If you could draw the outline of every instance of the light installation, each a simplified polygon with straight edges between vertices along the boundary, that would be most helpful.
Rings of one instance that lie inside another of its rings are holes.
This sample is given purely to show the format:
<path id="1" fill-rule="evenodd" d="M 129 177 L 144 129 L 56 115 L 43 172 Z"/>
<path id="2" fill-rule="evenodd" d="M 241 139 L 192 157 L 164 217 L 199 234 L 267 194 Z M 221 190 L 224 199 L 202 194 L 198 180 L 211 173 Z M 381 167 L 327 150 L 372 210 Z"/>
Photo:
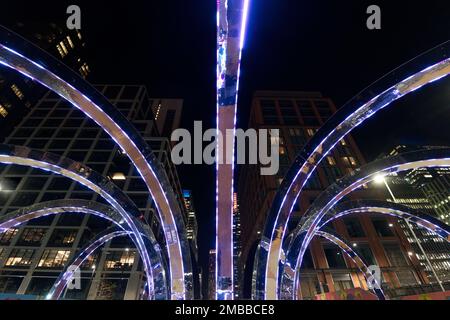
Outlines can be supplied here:
<path id="1" fill-rule="evenodd" d="M 110 102 L 76 73 L 48 54 L 31 43 L 3 27 L 0 25 L 0 64 L 19 72 L 25 76 L 38 82 L 56 93 L 66 100 L 96 122 L 120 147 L 125 155 L 129 158 L 145 182 L 154 201 L 165 239 L 165 247 L 169 259 L 171 294 L 173 299 L 192 299 L 192 268 L 189 247 L 182 212 L 164 168 L 157 159 L 151 149 L 137 131 Z M 27 57 L 23 53 L 27 51 Z"/>
<path id="2" fill-rule="evenodd" d="M 87 248 L 81 249 L 79 255 L 75 256 L 72 262 L 68 263 L 53 287 L 47 295 L 47 299 L 58 299 L 61 293 L 61 289 L 65 287 L 70 279 L 70 274 L 64 275 L 69 266 L 74 266 L 81 256 L 84 257 L 80 264 L 94 251 L 89 249 L 96 245 L 100 246 L 111 239 L 105 236 L 110 232 L 114 232 L 115 236 L 128 235 L 133 240 L 132 232 L 125 222 L 120 214 L 114 208 L 97 202 L 78 199 L 63 199 L 37 203 L 27 207 L 24 207 L 0 217 L 0 232 L 17 227 L 31 220 L 41 218 L 46 216 L 66 213 L 75 214 L 90 214 L 109 221 L 115 225 L 114 229 L 110 228 L 108 231 L 98 235 Z M 148 299 L 168 299 L 170 296 L 167 290 L 166 267 L 160 248 L 152 232 L 147 230 L 143 225 L 141 221 L 134 219 L 140 230 L 144 240 L 147 250 L 150 254 L 152 266 L 152 275 L 154 286 L 154 291 L 148 293 Z M 143 253 L 137 248 L 140 257 L 143 257 Z M 99 239 L 103 239 L 102 243 Z"/>
<path id="3" fill-rule="evenodd" d="M 307 211 L 299 223 L 297 228 L 294 232 L 294 236 L 286 250 L 286 260 L 284 264 L 283 273 L 289 274 L 289 276 L 282 275 L 281 293 L 280 294 L 284 299 L 292 293 L 291 299 L 297 298 L 295 288 L 299 287 L 300 275 L 298 271 L 301 265 L 306 250 L 319 227 L 322 219 L 328 211 L 333 209 L 340 199 L 353 191 L 374 180 L 379 175 L 387 175 L 392 173 L 425 167 L 450 167 L 450 149 L 432 149 L 418 151 L 379 160 L 365 166 L 353 174 L 347 176 L 332 185 L 319 195 L 319 196 Z M 293 279 L 291 274 L 296 274 Z"/>
<path id="4" fill-rule="evenodd" d="M 279 267 L 282 250 L 282 245 L 286 235 L 287 227 L 292 210 L 309 178 L 319 163 L 341 139 L 376 113 L 404 96 L 417 90 L 450 74 L 450 42 L 446 42 L 400 67 L 363 91 L 354 99 L 338 110 L 304 147 L 298 154 L 294 162 L 288 171 L 279 188 L 269 211 L 262 237 L 256 255 L 255 266 L 256 282 L 252 298 L 259 299 L 277 299 Z M 382 92 L 375 96 L 373 92 Z M 404 79 L 399 83 L 397 79 Z"/>
<path id="5" fill-rule="evenodd" d="M 233 203 L 234 147 L 238 91 L 239 87 L 240 66 L 249 6 L 249 0 L 217 0 L 217 135 L 221 134 L 223 138 L 222 142 L 217 139 L 216 170 L 216 273 L 216 300 L 233 300 Z"/>
<path id="6" fill-rule="evenodd" d="M 32 167 L 51 172 L 67 177 L 80 183 L 101 196 L 119 213 L 121 218 L 120 224 L 125 225 L 132 233 L 132 239 L 141 255 L 145 272 L 147 276 L 146 280 L 150 294 L 149 296 L 153 296 L 154 286 L 152 272 L 152 260 L 159 259 L 161 262 L 161 257 L 155 257 L 156 251 L 148 251 L 143 238 L 141 234 L 150 234 L 148 238 L 154 238 L 148 228 L 144 228 L 137 221 L 140 215 L 138 210 L 130 199 L 113 183 L 88 167 L 82 164 L 55 154 L 33 150 L 25 147 L 0 144 L 0 163 L 22 165 Z M 17 225 L 20 220 L 17 215 L 13 220 L 5 221 L 5 226 L 10 225 Z M 164 285 L 159 282 L 158 285 Z"/>
<path id="7" fill-rule="evenodd" d="M 336 207 L 326 213 L 320 223 L 318 229 L 322 228 L 334 220 L 350 214 L 367 213 L 373 213 L 405 219 L 445 239 L 448 239 L 450 234 L 450 226 L 432 216 L 420 212 L 416 210 L 397 203 L 373 200 L 358 200 L 356 201 L 352 201 L 346 202 L 336 205 Z"/>
<path id="8" fill-rule="evenodd" d="M 91 255 L 99 248 L 107 242 L 117 237 L 126 236 L 132 235 L 128 232 L 123 230 L 117 230 L 117 228 L 110 228 L 100 233 L 93 239 L 91 239 L 87 246 L 81 249 L 79 254 L 67 263 L 64 271 L 59 276 L 50 290 L 47 296 L 47 300 L 55 300 L 60 298 L 69 282 L 72 281 L 74 274 L 74 270 L 79 270 L 85 260 Z"/>

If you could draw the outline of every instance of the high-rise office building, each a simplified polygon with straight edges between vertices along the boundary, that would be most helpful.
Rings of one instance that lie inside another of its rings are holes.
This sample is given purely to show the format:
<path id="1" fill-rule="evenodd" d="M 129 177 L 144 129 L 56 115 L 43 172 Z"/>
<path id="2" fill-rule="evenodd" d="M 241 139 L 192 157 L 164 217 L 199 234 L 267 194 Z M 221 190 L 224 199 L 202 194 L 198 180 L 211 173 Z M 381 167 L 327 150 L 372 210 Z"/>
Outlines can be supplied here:
<path id="1" fill-rule="evenodd" d="M 97 124 L 57 95 L 47 92 L 6 138 L 5 143 L 25 146 L 61 155 L 83 163 L 107 177 L 127 194 L 139 209 L 144 220 L 149 223 L 161 244 L 163 237 L 152 199 L 143 180 L 128 158 L 107 134 Z M 68 260 L 96 234 L 108 227 L 109 223 L 95 216 L 71 213 L 49 216 L 31 221 L 25 225 L 0 234 L 0 292 L 33 295 L 37 297 L 44 297 Z M 81 290 L 67 290 L 64 294 L 65 299 L 139 299 L 143 291 L 143 273 L 139 257 L 131 241 L 127 238 L 117 238 L 107 243 L 83 264 L 81 270 Z M 100 196 L 78 183 L 64 177 L 41 170 L 15 165 L 0 165 L 0 215 L 37 203 L 61 199 L 81 199 L 106 203 Z M 140 132 L 164 167 L 181 206 L 184 211 L 184 202 L 176 169 L 170 159 L 170 144 L 167 138 L 159 137 L 154 121 L 151 106 L 153 101 L 148 96 L 144 86 L 108 85 L 97 85 L 97 89 L 105 95 Z"/>
<path id="2" fill-rule="evenodd" d="M 46 51 L 80 74 L 84 79 L 88 76 L 91 70 L 85 58 L 86 52 L 85 43 L 80 31 L 60 27 L 53 23 L 33 23 L 29 22 L 26 24 L 18 23 L 10 27 L 15 32 L 29 40 L 42 49 Z M 47 91 L 44 87 L 31 80 L 26 78 L 3 66 L 0 66 L 0 133 L 4 134 L 8 132 L 16 122 L 16 119 L 20 119 L 38 100 Z"/>
<path id="3" fill-rule="evenodd" d="M 390 176 L 386 178 L 388 184 L 395 198 L 395 202 L 417 210 L 417 212 L 428 214 L 448 223 L 446 219 L 450 213 L 448 202 L 450 195 L 450 171 L 446 168 L 435 167 L 437 168 L 422 168 L 411 170 Z M 439 281 L 443 282 L 445 286 L 450 286 L 450 244 L 439 236 L 425 229 L 412 224 L 408 224 L 403 220 L 399 220 L 399 223 L 408 240 L 413 248 L 413 252 L 417 256 L 431 283 L 435 284 Z M 399 154 L 423 149 L 440 148 L 428 146 L 413 146 L 399 145 L 394 148 L 387 155 L 393 156 Z M 385 200 L 394 202 L 390 195 Z M 387 156 L 384 154 L 379 157 Z"/>
<path id="4" fill-rule="evenodd" d="M 249 127 L 257 129 L 263 128 L 280 130 L 279 148 L 280 162 L 280 170 L 276 176 L 262 176 L 258 165 L 246 165 L 241 167 L 238 182 L 238 194 L 246 196 L 241 198 L 240 207 L 243 246 L 240 267 L 244 268 L 247 281 L 251 275 L 255 251 L 272 201 L 283 177 L 297 154 L 305 144 L 336 110 L 334 103 L 328 98 L 317 92 L 283 92 L 261 91 L 254 94 L 251 109 Z M 356 250 L 368 264 L 375 264 L 381 267 L 383 275 L 383 287 L 393 289 L 425 283 L 429 280 L 419 268 L 419 263 L 416 257 L 407 255 L 411 248 L 396 220 L 389 217 L 368 214 L 352 215 L 334 220 L 328 227 L 352 243 Z M 321 293 L 341 291 L 352 288 L 367 288 L 365 280 L 360 273 L 355 271 L 355 265 L 336 247 L 327 241 L 315 238 L 306 253 L 302 267 L 301 297 L 312 298 Z M 291 230 L 320 193 L 337 180 L 364 164 L 365 160 L 351 135 L 346 136 L 320 164 L 306 186 L 294 209 L 292 216 Z M 365 199 L 382 199 L 384 191 L 366 186 L 360 190 L 356 190 L 344 200 Z M 246 295 L 250 294 L 246 288 Z"/>

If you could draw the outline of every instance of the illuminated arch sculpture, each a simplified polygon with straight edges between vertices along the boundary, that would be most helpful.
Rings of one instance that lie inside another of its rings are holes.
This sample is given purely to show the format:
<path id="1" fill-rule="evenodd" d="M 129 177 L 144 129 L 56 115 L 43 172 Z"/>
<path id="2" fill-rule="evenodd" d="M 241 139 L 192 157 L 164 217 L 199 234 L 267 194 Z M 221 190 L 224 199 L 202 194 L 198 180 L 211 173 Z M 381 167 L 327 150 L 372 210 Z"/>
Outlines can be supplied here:
<path id="1" fill-rule="evenodd" d="M 392 216 L 399 218 L 405 219 L 449 241 L 450 230 L 450 226 L 444 223 L 435 217 L 422 213 L 418 210 L 407 207 L 407 206 L 391 202 L 375 200 L 355 200 L 341 203 L 331 210 L 326 213 L 318 229 L 321 229 L 333 220 L 340 218 L 346 215 L 360 213 L 373 213 Z"/>
<path id="2" fill-rule="evenodd" d="M 107 132 L 129 158 L 145 182 L 155 203 L 164 235 L 169 259 L 172 299 L 192 299 L 192 268 L 189 247 L 182 212 L 165 170 L 148 145 L 139 133 L 117 109 L 103 96 L 76 73 L 50 55 L 14 33 L 0 26 L 0 63 L 40 83 L 65 99 L 97 123 L 101 128 Z"/>
<path id="3" fill-rule="evenodd" d="M 372 274 L 368 267 L 365 263 L 359 256 L 351 247 L 347 242 L 342 239 L 337 235 L 327 232 L 321 231 L 317 231 L 314 235 L 324 238 L 333 243 L 337 246 L 352 260 L 363 275 L 367 282 L 370 283 Z M 373 291 L 379 300 L 385 300 L 385 296 L 381 288 L 381 284 L 376 283 L 376 279 L 372 279 L 374 280 Z"/>
<path id="4" fill-rule="evenodd" d="M 374 180 L 377 175 L 387 175 L 392 173 L 424 167 L 450 167 L 450 149 L 444 149 L 438 149 L 424 150 L 402 154 L 397 156 L 386 158 L 376 161 L 356 170 L 335 183 L 322 192 L 307 211 L 294 231 L 294 237 L 287 246 L 284 266 L 281 271 L 280 279 L 281 277 L 280 296 L 284 299 L 296 299 L 296 292 L 294 288 L 298 288 L 299 278 L 299 273 L 298 271 L 309 243 L 321 224 L 322 219 L 337 203 L 341 199 L 353 191 Z M 295 277 L 291 276 L 295 273 Z"/>
<path id="5" fill-rule="evenodd" d="M 137 220 L 140 215 L 138 210 L 130 199 L 113 183 L 88 167 L 82 164 L 55 154 L 30 149 L 26 147 L 0 144 L 0 163 L 23 165 L 49 171 L 64 176 L 80 183 L 100 195 L 117 211 L 121 218 L 120 224 L 128 229 L 132 234 L 132 239 L 141 255 L 145 272 L 147 276 L 147 283 L 149 290 L 149 297 L 153 299 L 154 287 L 152 269 L 152 260 L 162 260 L 154 255 L 158 251 L 148 252 L 142 234 L 150 234 L 152 233 L 148 228 L 144 228 Z M 11 221 L 4 221 L 5 225 L 11 225 Z M 155 238 L 149 235 L 150 240 Z M 152 257 L 148 254 L 151 253 Z"/>
<path id="6" fill-rule="evenodd" d="M 121 216 L 116 210 L 109 206 L 97 202 L 79 199 L 65 199 L 61 200 L 55 200 L 34 204 L 30 206 L 19 209 L 0 217 L 0 232 L 4 232 L 8 229 L 17 227 L 31 220 L 51 215 L 66 213 L 74 213 L 91 214 L 109 221 L 115 225 L 116 230 L 109 228 L 107 232 L 100 233 L 93 241 L 97 244 L 88 244 L 86 248 L 82 249 L 81 253 L 88 251 L 96 245 L 100 246 L 111 238 L 105 236 L 110 232 L 114 233 L 116 236 L 129 235 L 134 242 L 130 229 Z M 167 299 L 169 296 L 165 269 L 163 264 L 164 260 L 162 256 L 160 247 L 156 241 L 152 232 L 147 230 L 139 220 L 134 219 L 136 224 L 141 230 L 147 250 L 150 254 L 152 265 L 152 274 L 154 286 L 154 292 L 149 294 L 149 298 L 160 299 Z M 67 283 L 58 282 L 62 279 L 68 280 L 70 277 L 61 275 L 53 288 L 47 296 L 47 299 L 58 299 L 62 292 L 58 289 L 64 288 Z M 79 259 L 76 255 L 73 260 L 67 266 L 76 264 Z M 142 257 L 142 252 L 137 248 L 138 253 Z M 99 239 L 104 239 L 101 244 Z"/>
<path id="7" fill-rule="evenodd" d="M 252 296 L 256 299 L 277 299 L 279 266 L 282 250 L 282 245 L 286 235 L 288 223 L 294 206 L 304 186 L 319 163 L 333 148 L 336 144 L 355 128 L 380 110 L 406 95 L 426 85 L 449 75 L 450 71 L 450 41 L 420 56 L 397 69 L 363 91 L 355 98 L 337 111 L 313 137 L 298 154 L 294 162 L 288 171 L 278 190 L 268 214 L 260 245 L 257 252 L 255 266 L 256 286 Z M 379 92 L 378 96 L 372 93 Z"/>
<path id="8" fill-rule="evenodd" d="M 230 300 L 234 299 L 233 270 L 233 223 L 234 145 L 236 122 L 237 100 L 239 86 L 240 66 L 249 5 L 250 0 L 217 0 L 217 132 L 221 134 L 223 138 L 222 142 L 216 137 L 217 148 L 216 153 L 216 268 L 215 280 L 216 284 L 216 300 Z"/>

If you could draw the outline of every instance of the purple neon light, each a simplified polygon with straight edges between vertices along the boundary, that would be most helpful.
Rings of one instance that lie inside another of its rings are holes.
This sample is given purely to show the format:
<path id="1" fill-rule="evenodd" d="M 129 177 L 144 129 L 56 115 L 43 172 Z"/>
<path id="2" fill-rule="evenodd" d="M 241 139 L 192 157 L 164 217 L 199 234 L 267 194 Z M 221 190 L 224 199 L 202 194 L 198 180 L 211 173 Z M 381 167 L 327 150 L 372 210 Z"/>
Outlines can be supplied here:
<path id="1" fill-rule="evenodd" d="M 324 138 L 311 154 L 316 154 L 318 151 L 329 137 L 336 132 L 336 128 L 343 126 L 343 124 L 356 114 L 368 106 L 372 104 L 381 96 L 393 90 L 398 93 L 395 99 L 383 105 L 378 111 L 384 108 L 396 100 L 407 94 L 417 90 L 428 84 L 443 78 L 447 75 L 443 75 L 433 80 L 418 86 L 408 91 L 400 92 L 396 84 L 375 97 L 352 113 Z M 351 131 L 357 127 L 366 120 L 374 115 L 376 113 L 372 112 L 362 119 L 360 119 L 358 123 L 342 134 L 340 138 L 321 156 L 319 154 L 319 161 L 315 162 L 311 168 L 310 172 L 302 185 L 300 190 L 295 197 L 289 210 L 289 215 L 288 220 L 302 190 L 319 163 L 324 159 L 339 141 L 347 135 Z M 303 170 L 307 162 L 305 162 L 292 180 L 278 210 L 275 222 L 275 227 L 277 226 L 280 218 L 280 212 L 284 206 L 284 204 L 295 181 L 297 180 L 298 176 Z M 437 66 L 448 63 L 450 59 L 445 59 L 445 60 L 430 66 L 398 83 L 403 83 L 419 74 L 423 73 L 437 67 Z M 268 279 L 269 269 L 269 258 L 271 254 L 272 240 L 277 230 L 273 228 L 269 244 L 268 256 L 266 261 L 265 270 L 265 279 Z M 267 293 L 267 289 L 268 282 L 265 280 L 264 286 L 265 286 L 264 297 L 265 299 Z M 285 238 L 286 232 L 286 228 L 283 228 L 281 241 Z M 281 250 L 278 250 L 278 262 L 280 259 Z M 278 287 L 278 277 L 275 277 L 276 287 Z"/>

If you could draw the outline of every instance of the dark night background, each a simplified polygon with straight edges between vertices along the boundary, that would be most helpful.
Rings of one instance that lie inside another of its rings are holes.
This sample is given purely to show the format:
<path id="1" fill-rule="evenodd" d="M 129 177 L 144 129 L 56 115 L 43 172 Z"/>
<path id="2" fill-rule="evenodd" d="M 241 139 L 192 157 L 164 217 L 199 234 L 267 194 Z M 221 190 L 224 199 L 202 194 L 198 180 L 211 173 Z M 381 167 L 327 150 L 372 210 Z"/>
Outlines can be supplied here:
<path id="1" fill-rule="evenodd" d="M 411 1 L 398 1 L 276 0 L 252 0 L 251 4 L 248 29 L 243 57 L 238 126 L 246 128 L 251 97 L 255 90 L 281 90 L 320 91 L 340 106 L 365 87 L 402 63 L 450 38 L 450 2 L 443 0 Z M 191 128 L 194 120 L 202 120 L 204 128 L 215 127 L 216 0 L 165 1 L 38 1 L 21 1 L 15 0 L 2 7 L 0 14 L 0 23 L 7 26 L 20 21 L 65 22 L 67 5 L 78 4 L 82 12 L 82 33 L 86 41 L 89 53 L 88 60 L 92 73 L 89 80 L 94 83 L 146 84 L 152 97 L 172 97 L 185 99 L 182 127 Z M 397 102 L 393 107 L 380 113 L 353 133 L 366 157 L 370 160 L 396 143 L 437 144 L 450 145 L 450 82 L 448 79 Z M 202 263 L 206 265 L 208 249 L 214 245 L 215 185 L 215 171 L 213 166 L 186 166 L 178 168 L 183 188 L 194 190 L 194 199 L 200 225 L 199 234 L 200 255 Z M 382 30 L 371 31 L 366 28 L 366 8 L 372 4 L 380 5 L 382 12 Z"/>

